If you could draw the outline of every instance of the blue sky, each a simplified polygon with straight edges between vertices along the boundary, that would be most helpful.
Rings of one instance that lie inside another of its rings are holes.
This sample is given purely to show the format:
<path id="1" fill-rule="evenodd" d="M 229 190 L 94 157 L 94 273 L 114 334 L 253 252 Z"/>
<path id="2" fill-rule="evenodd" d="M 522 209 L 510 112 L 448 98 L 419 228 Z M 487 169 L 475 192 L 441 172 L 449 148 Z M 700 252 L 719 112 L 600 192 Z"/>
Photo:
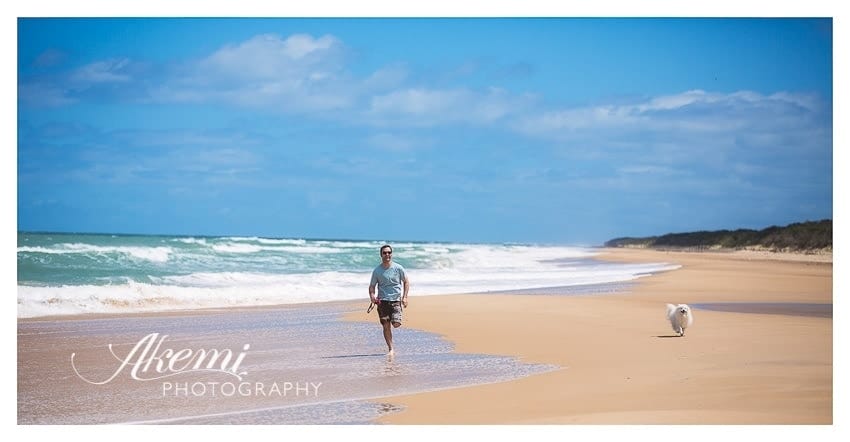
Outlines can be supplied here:
<path id="1" fill-rule="evenodd" d="M 374 18 L 316 19 L 33 18 L 17 20 L 17 221 L 19 230 L 491 242 L 532 242 L 595 245 L 618 236 L 644 236 L 684 231 L 764 227 L 833 217 L 833 32 L 831 19 L 633 18 Z"/>

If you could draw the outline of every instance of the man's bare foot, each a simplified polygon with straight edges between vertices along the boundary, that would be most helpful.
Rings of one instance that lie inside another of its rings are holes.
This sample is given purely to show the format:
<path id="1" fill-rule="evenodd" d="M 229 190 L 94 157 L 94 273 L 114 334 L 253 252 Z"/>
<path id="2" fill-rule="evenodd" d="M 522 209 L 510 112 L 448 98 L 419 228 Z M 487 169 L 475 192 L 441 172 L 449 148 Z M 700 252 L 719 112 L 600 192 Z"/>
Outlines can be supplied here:
<path id="1" fill-rule="evenodd" d="M 387 357 L 391 358 L 394 357 L 394 350 L 392 349 L 390 349 L 387 354 Z"/>

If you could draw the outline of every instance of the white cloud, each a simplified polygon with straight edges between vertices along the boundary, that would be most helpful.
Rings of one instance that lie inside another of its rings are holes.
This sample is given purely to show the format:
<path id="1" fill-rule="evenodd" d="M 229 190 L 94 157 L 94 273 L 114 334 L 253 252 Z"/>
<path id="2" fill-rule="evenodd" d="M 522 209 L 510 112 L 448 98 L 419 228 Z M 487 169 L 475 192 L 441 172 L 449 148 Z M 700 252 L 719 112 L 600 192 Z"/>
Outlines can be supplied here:
<path id="1" fill-rule="evenodd" d="M 339 44 L 338 40 L 332 36 L 326 35 L 314 40 L 311 36 L 303 34 L 297 34 L 289 37 L 283 44 L 283 52 L 291 58 L 297 59 L 302 58 L 313 52 L 327 50 Z M 271 35 L 268 40 L 275 41 L 276 37 Z"/>
<path id="2" fill-rule="evenodd" d="M 360 86 L 344 69 L 345 48 L 337 38 L 327 35 L 316 38 L 301 33 L 284 38 L 274 34 L 262 34 L 240 43 L 227 45 L 204 57 L 178 65 L 156 67 L 124 58 L 99 60 L 49 78 L 21 79 L 19 89 L 23 104 L 54 107 L 75 103 L 85 98 L 111 101 L 116 99 L 160 103 L 218 103 L 288 112 L 312 112 L 333 111 L 352 107 Z M 379 75 L 384 77 L 391 72 Z"/>
<path id="3" fill-rule="evenodd" d="M 83 85 L 88 85 L 104 83 L 128 82 L 133 79 L 126 71 L 130 64 L 130 60 L 126 58 L 120 58 L 94 62 L 76 69 L 70 76 L 70 81 Z"/>
<path id="4" fill-rule="evenodd" d="M 750 129 L 785 132 L 792 127 L 811 124 L 810 117 L 820 114 L 824 107 L 817 97 L 784 92 L 766 96 L 755 92 L 743 91 L 726 94 L 692 90 L 679 94 L 656 97 L 637 103 L 613 105 L 604 105 L 548 111 L 520 119 L 515 124 L 516 129 L 529 135 L 560 138 L 573 136 L 579 132 L 588 133 L 601 130 L 638 131 L 643 133 L 662 132 L 669 134 L 684 133 L 699 133 L 706 136 Z"/>
<path id="5" fill-rule="evenodd" d="M 701 90 L 691 90 L 680 94 L 657 97 L 650 100 L 646 103 L 633 106 L 626 106 L 627 109 L 632 108 L 638 112 L 642 112 L 658 110 L 667 110 L 679 108 L 701 101 L 708 102 L 715 101 L 711 95 Z"/>
<path id="6" fill-rule="evenodd" d="M 813 112 L 822 112 L 824 109 L 825 103 L 816 96 L 812 94 L 794 94 L 786 92 L 779 92 L 769 96 L 773 100 L 786 102 Z"/>
<path id="7" fill-rule="evenodd" d="M 205 149 L 197 153 L 197 159 L 200 163 L 218 167 L 237 165 L 253 165 L 258 163 L 259 159 L 255 153 L 247 149 L 235 148 L 223 148 L 210 150 Z M 227 171 L 232 170 L 228 168 Z"/>
<path id="8" fill-rule="evenodd" d="M 409 70 L 405 66 L 396 64 L 381 68 L 377 70 L 364 79 L 362 83 L 364 90 L 369 91 L 383 91 L 395 89 L 401 87 L 404 82 L 409 76 Z"/>
<path id="9" fill-rule="evenodd" d="M 410 88 L 372 97 L 368 110 L 369 122 L 375 124 L 407 124 L 418 126 L 459 123 L 488 124 L 525 110 L 534 101 L 530 96 L 516 96 L 497 88 L 492 88 L 485 92 L 479 92 L 466 89 L 442 89 Z"/>
<path id="10" fill-rule="evenodd" d="M 642 121 L 639 114 L 635 113 L 633 108 L 622 106 L 614 106 L 604 105 L 595 107 L 550 111 L 521 120 L 517 127 L 530 134 L 538 133 L 543 134 L 561 133 L 565 131 L 573 131 L 581 129 L 613 127 L 623 128 L 636 125 Z"/>
<path id="11" fill-rule="evenodd" d="M 228 45 L 197 61 L 184 64 L 172 77 L 150 91 L 151 101 L 159 102 L 223 103 L 247 107 L 262 108 L 283 112 L 305 112 L 332 111 L 352 106 L 354 96 L 350 85 L 352 81 L 343 68 L 344 47 L 336 37 L 328 35 L 317 38 L 302 34 L 292 35 L 285 39 L 275 34 L 262 34 L 238 44 Z"/>
<path id="12" fill-rule="evenodd" d="M 295 79 L 309 79 L 311 75 L 316 74 L 315 69 L 320 69 L 337 55 L 333 51 L 341 49 L 341 43 L 335 37 L 328 35 L 315 39 L 309 35 L 297 34 L 284 39 L 275 34 L 262 34 L 254 37 L 240 44 L 225 46 L 197 63 L 197 75 L 225 75 L 240 78 L 269 79 L 278 80 L 282 78 Z"/>
<path id="13" fill-rule="evenodd" d="M 81 100 L 80 94 L 85 92 L 90 93 L 98 88 L 98 86 L 120 84 L 124 85 L 131 84 L 133 78 L 130 72 L 133 63 L 125 57 L 98 61 L 82 66 L 59 76 L 42 78 L 37 80 L 19 79 L 18 93 L 22 104 L 37 107 L 60 107 L 77 103 Z"/>
<path id="14" fill-rule="evenodd" d="M 236 146 L 255 146 L 261 143 L 260 139 L 249 134 L 240 132 L 222 131 L 169 130 L 122 130 L 100 135 L 110 137 L 111 141 L 119 145 L 131 147 L 138 147 L 147 149 L 156 148 L 185 148 L 183 147 L 216 149 L 229 148 Z"/>
<path id="15" fill-rule="evenodd" d="M 263 34 L 221 48 L 201 58 L 172 69 L 149 69 L 125 57 L 93 62 L 63 75 L 64 81 L 21 81 L 19 88 L 20 103 L 62 107 L 86 98 L 113 99 L 135 99 L 146 93 L 145 101 L 164 103 L 204 103 L 232 105 L 284 113 L 305 114 L 330 121 L 377 127 L 411 128 L 444 125 L 492 126 L 497 125 L 531 137 L 570 143 L 579 140 L 609 149 L 625 145 L 675 146 L 666 150 L 673 156 L 687 150 L 687 145 L 703 146 L 710 142 L 727 148 L 743 141 L 760 146 L 789 145 L 788 139 L 818 139 L 822 146 L 831 136 L 831 127 L 823 124 L 823 115 L 830 108 L 816 96 L 782 92 L 766 95 L 750 91 L 718 93 L 697 89 L 633 102 L 569 108 L 542 108 L 542 97 L 512 92 L 499 88 L 475 89 L 461 85 L 438 88 L 414 84 L 408 66 L 396 61 L 358 78 L 345 66 L 348 54 L 343 42 L 331 35 L 313 36 L 299 33 L 285 38 L 275 34 Z M 373 146 L 391 149 L 410 149 L 415 144 L 387 130 L 366 140 Z M 475 63 L 469 62 L 460 66 L 473 73 Z M 142 77 L 150 87 L 135 83 Z M 152 70 L 166 77 L 149 74 Z"/>
<path id="16" fill-rule="evenodd" d="M 618 170 L 620 174 L 641 175 L 648 174 L 665 175 L 670 175 L 675 173 L 675 171 L 668 167 L 653 165 L 632 165 L 628 166 L 622 167 Z"/>
<path id="17" fill-rule="evenodd" d="M 417 89 L 408 89 L 390 93 L 382 96 L 374 97 L 371 102 L 371 111 L 380 114 L 401 113 L 421 116 L 431 114 L 439 114 L 448 112 L 462 103 L 469 93 L 462 90 L 452 90 L 448 91 Z"/>
<path id="18" fill-rule="evenodd" d="M 564 178 L 564 187 L 615 189 L 625 192 L 662 192 L 711 193 L 712 197 L 734 193 L 739 196 L 752 195 L 756 186 L 761 192 L 783 177 L 820 186 L 831 180 L 832 134 L 830 109 L 817 96 L 787 92 L 765 94 L 749 91 L 718 93 L 696 90 L 649 98 L 636 102 L 550 110 L 517 118 L 511 127 L 525 135 L 545 141 L 564 161 L 582 163 L 585 168 L 599 168 L 595 177 Z"/>
<path id="19" fill-rule="evenodd" d="M 33 65 L 39 67 L 48 67 L 55 66 L 61 64 L 65 60 L 67 56 L 64 52 L 54 49 L 49 49 L 42 53 L 34 60 Z"/>
<path id="20" fill-rule="evenodd" d="M 69 97 L 66 90 L 55 85 L 38 83 L 24 83 L 19 86 L 18 91 L 19 98 L 22 104 L 43 107 L 59 107 L 69 105 L 77 102 L 76 99 Z"/>
<path id="21" fill-rule="evenodd" d="M 371 136 L 367 139 L 367 143 L 372 146 L 381 149 L 391 151 L 407 151 L 412 149 L 421 144 L 416 142 L 413 139 L 395 134 L 389 133 L 379 133 Z"/>
<path id="22" fill-rule="evenodd" d="M 346 65 L 347 50 L 341 41 L 332 35 L 314 36 L 299 33 L 285 38 L 275 34 L 262 34 L 241 42 L 226 45 L 201 58 L 178 65 L 153 68 L 122 58 L 96 61 L 68 73 L 64 80 L 40 86 L 23 82 L 21 87 L 23 99 L 59 107 L 83 98 L 135 100 L 157 103 L 223 104 L 286 113 L 305 114 L 324 119 L 377 126 L 395 124 L 411 127 L 431 126 L 439 124 L 489 124 L 524 111 L 533 100 L 530 96 L 513 94 L 498 88 L 476 90 L 460 87 L 438 89 L 404 84 L 410 81 L 409 69 L 401 62 L 393 61 L 363 77 L 354 76 Z M 93 88 L 94 85 L 120 84 L 121 88 Z"/>

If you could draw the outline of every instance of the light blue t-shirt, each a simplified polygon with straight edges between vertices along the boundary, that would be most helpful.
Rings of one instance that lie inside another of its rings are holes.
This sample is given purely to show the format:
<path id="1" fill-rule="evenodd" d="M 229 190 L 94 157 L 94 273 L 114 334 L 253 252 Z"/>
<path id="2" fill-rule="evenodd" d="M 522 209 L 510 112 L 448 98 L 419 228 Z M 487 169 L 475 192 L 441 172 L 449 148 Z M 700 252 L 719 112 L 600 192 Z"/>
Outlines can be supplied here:
<path id="1" fill-rule="evenodd" d="M 382 264 L 378 265 L 372 272 L 370 286 L 377 284 L 377 297 L 379 300 L 392 301 L 399 301 L 403 293 L 403 282 L 406 276 L 404 268 L 399 264 L 392 262 L 388 268 L 384 268 Z"/>

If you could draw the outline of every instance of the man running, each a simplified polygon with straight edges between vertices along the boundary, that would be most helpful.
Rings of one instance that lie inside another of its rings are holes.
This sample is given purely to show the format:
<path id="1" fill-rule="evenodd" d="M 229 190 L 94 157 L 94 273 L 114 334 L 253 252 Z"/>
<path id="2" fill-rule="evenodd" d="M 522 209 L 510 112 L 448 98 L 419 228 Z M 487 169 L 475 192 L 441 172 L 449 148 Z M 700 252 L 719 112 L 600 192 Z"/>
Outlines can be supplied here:
<path id="1" fill-rule="evenodd" d="M 403 309 L 408 306 L 408 293 L 410 284 L 403 266 L 392 261 L 393 251 L 391 245 L 385 245 L 380 248 L 382 262 L 373 270 L 369 287 L 370 301 L 378 306 L 378 316 L 383 329 L 383 333 L 388 349 L 388 355 L 392 357 L 394 353 L 392 333 L 392 329 L 401 326 Z"/>

